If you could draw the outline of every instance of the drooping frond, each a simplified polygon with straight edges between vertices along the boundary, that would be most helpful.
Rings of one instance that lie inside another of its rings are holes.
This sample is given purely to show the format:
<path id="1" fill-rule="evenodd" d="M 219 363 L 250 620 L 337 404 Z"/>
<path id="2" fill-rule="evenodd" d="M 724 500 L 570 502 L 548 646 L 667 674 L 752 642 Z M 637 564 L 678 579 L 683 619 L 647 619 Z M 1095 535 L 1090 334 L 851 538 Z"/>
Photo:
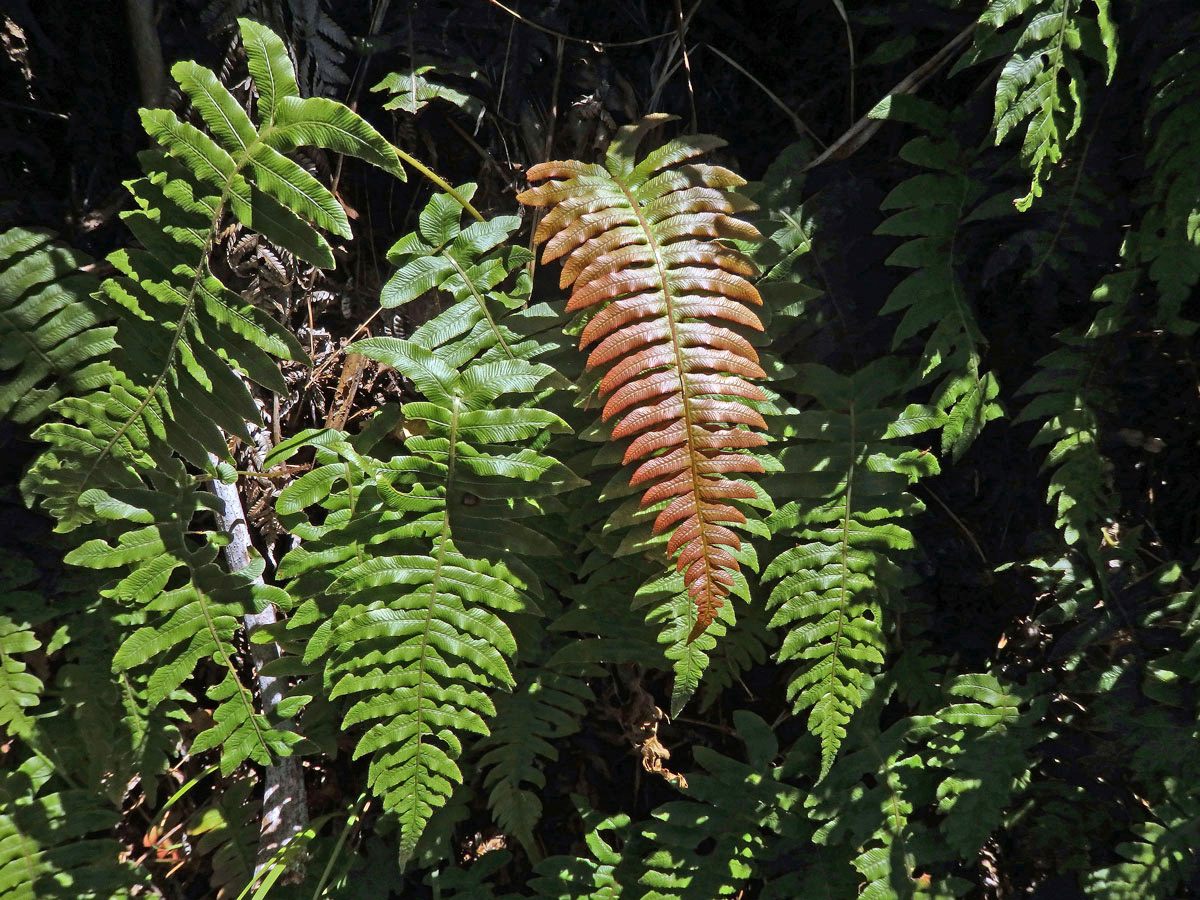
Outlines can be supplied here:
<path id="1" fill-rule="evenodd" d="M 1042 180 L 1049 178 L 1055 164 L 1061 161 L 1065 145 L 1080 129 L 1085 111 L 1087 75 L 1082 64 L 1088 56 L 1103 65 L 1108 81 L 1113 77 L 1118 51 L 1116 27 L 1109 10 L 1110 0 L 1095 0 L 1094 5 L 1076 0 L 991 0 L 979 21 L 995 32 L 1020 19 L 1014 29 L 1015 43 L 999 44 L 1013 53 L 1006 61 L 997 83 L 993 127 L 997 145 L 1009 134 L 1026 125 L 1020 158 L 1033 177 L 1028 195 L 1015 201 L 1017 208 L 1024 212 L 1042 192 Z M 995 38 L 989 33 L 976 40 L 985 59 L 997 55 Z"/>
<path id="2" fill-rule="evenodd" d="M 899 382 L 896 358 L 887 357 L 846 378 L 816 364 L 803 367 L 796 387 L 816 400 L 816 407 L 788 417 L 789 446 L 782 453 L 783 471 L 767 481 L 777 499 L 794 498 L 768 521 L 776 532 L 789 534 L 798 542 L 771 562 L 763 572 L 764 581 L 779 580 L 767 603 L 775 611 L 769 627 L 788 629 L 777 655 L 778 661 L 800 660 L 800 665 L 787 690 L 796 712 L 810 709 L 808 726 L 820 738 L 822 776 L 828 771 L 846 734 L 846 726 L 871 684 L 870 670 L 882 663 L 886 647 L 880 621 L 898 576 L 897 556 L 914 545 L 912 535 L 897 521 L 924 508 L 906 489 L 919 478 L 939 472 L 935 455 L 897 441 L 942 425 L 943 417 L 935 408 L 913 405 L 900 409 L 884 405 Z"/>
<path id="3" fill-rule="evenodd" d="M 490 691 L 514 684 L 509 662 L 517 648 L 504 615 L 537 608 L 538 580 L 528 559 L 554 552 L 554 544 L 527 523 L 552 496 L 578 483 L 568 470 L 535 448 L 544 432 L 566 429 L 561 419 L 531 402 L 552 370 L 527 358 L 537 349 L 504 324 L 527 292 L 528 277 L 520 274 L 511 297 L 501 288 L 528 258 L 528 254 L 500 246 L 518 223 L 512 217 L 460 228 L 461 207 L 447 195 L 437 195 L 421 214 L 419 230 L 401 239 L 391 252 L 400 269 L 383 291 L 383 303 L 395 306 L 436 287 L 457 301 L 406 339 L 370 338 L 348 348 L 391 367 L 411 381 L 424 399 L 403 404 L 400 413 L 406 424 L 405 454 L 378 460 L 336 432 L 306 433 L 279 447 L 267 462 L 274 465 L 307 444 L 317 451 L 316 465 L 282 492 L 276 512 L 304 542 L 281 561 L 279 575 L 293 578 L 292 591 L 304 600 L 289 626 L 307 637 L 305 662 L 322 661 L 331 699 L 349 699 L 342 727 L 368 726 L 357 740 L 356 756 L 370 755 L 371 788 L 399 819 L 401 862 L 409 859 L 427 822 L 463 777 L 456 760 L 468 735 L 486 736 L 494 707 Z"/>
<path id="4" fill-rule="evenodd" d="M 595 698 L 585 681 L 544 667 L 533 667 L 518 674 L 513 692 L 496 700 L 497 716 L 491 735 L 483 741 L 478 764 L 484 772 L 483 783 L 488 792 L 488 804 L 502 832 L 519 840 L 531 858 L 538 858 L 533 828 L 542 820 L 543 805 L 539 794 L 548 784 L 542 767 L 558 762 L 559 754 L 552 742 L 578 730 L 580 721 Z"/>
<path id="5" fill-rule="evenodd" d="M 915 122 L 930 133 L 911 140 L 900 152 L 905 160 L 926 170 L 895 186 L 880 205 L 883 210 L 897 210 L 877 228 L 876 233 L 907 238 L 886 260 L 887 264 L 914 270 L 892 290 L 880 314 L 903 312 L 893 336 L 894 348 L 915 336 L 928 331 L 919 364 L 919 380 L 939 380 L 934 403 L 946 413 L 941 444 L 957 461 L 988 423 L 1004 414 L 998 402 L 999 385 L 993 373 L 983 371 L 983 354 L 987 343 L 958 270 L 961 262 L 956 253 L 957 234 L 964 220 L 982 215 L 980 201 L 985 191 L 984 185 L 968 174 L 969 158 L 948 128 L 948 116 L 936 106 L 893 97 L 887 117 Z"/>
<path id="6" fill-rule="evenodd" d="M 56 243 L 48 231 L 14 228 L 0 235 L 0 348 L 0 371 L 5 371 L 6 383 L 0 387 L 0 417 L 26 424 L 40 417 L 53 402 L 66 395 L 86 390 L 105 371 L 104 357 L 113 350 L 113 327 L 104 324 L 103 306 L 89 297 L 98 287 L 98 278 L 77 272 L 91 261 L 85 255 Z"/>
<path id="7" fill-rule="evenodd" d="M 1087 329 L 1071 329 L 1057 336 L 1061 346 L 1039 360 L 1039 371 L 1018 392 L 1033 397 L 1015 421 L 1044 420 L 1032 445 L 1049 447 L 1043 468 L 1053 472 L 1046 498 L 1055 510 L 1055 523 L 1069 546 L 1084 540 L 1088 550 L 1098 542 L 1098 531 L 1110 523 L 1116 499 L 1108 483 L 1108 462 L 1101 450 L 1101 416 L 1111 405 L 1104 381 L 1109 374 L 1109 358 L 1103 341 L 1120 327 L 1130 295 L 1143 273 L 1134 269 L 1106 276 L 1093 294 L 1093 300 L 1104 306 Z"/>
<path id="8" fill-rule="evenodd" d="M 559 286 L 574 288 L 565 310 L 586 314 L 579 347 L 592 347 L 586 367 L 604 370 L 598 389 L 614 439 L 631 438 L 623 462 L 639 462 L 631 483 L 647 486 L 641 506 L 665 504 L 654 521 L 655 534 L 669 533 L 667 546 L 698 609 L 697 622 L 688 639 L 695 639 L 714 621 L 733 582 L 741 540 L 731 526 L 746 522 L 746 514 L 732 501 L 757 497 L 752 485 L 733 476 L 762 471 L 761 462 L 743 450 L 763 445 L 765 421 L 753 403 L 767 398 L 749 379 L 765 377 L 752 343 L 736 329 L 763 330 L 752 308 L 762 301 L 750 281 L 756 270 L 746 256 L 722 240 L 757 240 L 758 231 L 733 216 L 749 206 L 731 190 L 745 181 L 722 166 L 685 162 L 725 142 L 703 134 L 671 141 L 636 161 L 637 146 L 651 129 L 673 117 L 656 114 L 621 130 L 610 146 L 604 166 L 573 161 L 543 163 L 529 169 L 529 180 L 546 182 L 519 195 L 522 203 L 549 209 L 534 238 L 546 244 L 543 261 L 566 257 Z"/>

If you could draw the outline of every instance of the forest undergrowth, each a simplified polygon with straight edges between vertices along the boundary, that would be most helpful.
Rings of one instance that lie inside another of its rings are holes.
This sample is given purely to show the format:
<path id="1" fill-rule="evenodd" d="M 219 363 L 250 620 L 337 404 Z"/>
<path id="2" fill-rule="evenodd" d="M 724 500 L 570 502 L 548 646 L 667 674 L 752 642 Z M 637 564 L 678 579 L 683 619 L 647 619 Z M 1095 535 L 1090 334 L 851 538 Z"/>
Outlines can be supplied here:
<path id="1" fill-rule="evenodd" d="M 1200 14 L 1188 0 L 960 0 L 501 4 L 498 0 L 335 3 L 324 0 L 43 1 L 0 10 L 0 450 L 0 898 L 658 900 L 903 898 L 1176 900 L 1200 893 L 1199 518 Z"/>

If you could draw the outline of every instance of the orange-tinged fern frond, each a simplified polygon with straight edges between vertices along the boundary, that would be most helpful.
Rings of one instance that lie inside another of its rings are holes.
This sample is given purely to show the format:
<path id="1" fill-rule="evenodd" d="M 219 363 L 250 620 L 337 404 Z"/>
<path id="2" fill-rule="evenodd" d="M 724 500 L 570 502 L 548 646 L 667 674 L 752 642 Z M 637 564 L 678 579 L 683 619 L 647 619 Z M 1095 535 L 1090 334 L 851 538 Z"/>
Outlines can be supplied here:
<path id="1" fill-rule="evenodd" d="M 755 498 L 755 488 L 728 475 L 763 472 L 762 464 L 745 450 L 766 444 L 764 419 L 751 404 L 768 399 L 749 379 L 766 377 L 753 346 L 736 328 L 764 330 L 752 307 L 763 303 L 751 280 L 757 273 L 751 260 L 724 240 L 760 240 L 757 229 L 733 216 L 754 206 L 731 190 L 746 182 L 727 168 L 688 161 L 725 143 L 712 135 L 693 135 L 671 141 L 637 161 L 637 145 L 653 127 L 676 117 L 657 114 L 620 130 L 609 149 L 605 166 L 558 160 L 531 167 L 529 182 L 543 182 L 518 196 L 521 203 L 548 209 L 534 235 L 545 247 L 542 261 L 565 260 L 559 285 L 572 288 L 566 311 L 590 316 L 581 334 L 580 349 L 589 349 L 587 368 L 605 368 L 599 386 L 604 420 L 614 420 L 613 439 L 631 439 L 623 462 L 638 464 L 630 483 L 647 485 L 641 507 L 666 502 L 654 521 L 654 534 L 671 532 L 667 545 L 698 609 L 694 640 L 712 622 L 734 582 L 740 538 L 729 526 L 745 523 L 745 514 L 729 501 Z"/>

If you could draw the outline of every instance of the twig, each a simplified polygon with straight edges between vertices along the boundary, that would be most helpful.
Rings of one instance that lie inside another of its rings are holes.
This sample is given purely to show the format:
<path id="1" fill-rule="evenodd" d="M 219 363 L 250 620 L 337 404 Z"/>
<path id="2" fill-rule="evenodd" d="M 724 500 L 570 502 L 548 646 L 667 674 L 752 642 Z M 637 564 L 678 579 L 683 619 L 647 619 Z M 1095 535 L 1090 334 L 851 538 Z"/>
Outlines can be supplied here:
<path id="1" fill-rule="evenodd" d="M 345 352 L 345 347 L 341 347 L 332 353 L 316 368 L 305 386 L 306 390 L 314 385 L 319 377 L 338 356 Z M 356 329 L 346 341 L 346 347 L 350 344 L 358 334 L 362 333 L 379 314 L 385 309 L 381 306 L 377 309 L 362 323 Z"/>
<path id="2" fill-rule="evenodd" d="M 971 531 L 940 497 L 928 485 L 919 485 L 935 501 L 965 535 L 984 564 L 991 566 L 981 546 Z"/>
<path id="3" fill-rule="evenodd" d="M 790 107 L 764 84 L 735 60 L 713 45 L 707 43 L 702 45 L 717 55 L 756 85 L 792 122 L 798 134 L 807 134 L 815 140 L 820 147 L 826 146 L 812 129 L 808 127 Z"/>
<path id="4" fill-rule="evenodd" d="M 680 0 L 674 0 L 678 23 L 679 42 L 685 70 L 691 116 L 691 129 L 694 133 L 699 129 L 696 103 L 689 55 L 685 40 L 687 24 L 684 17 Z"/>
<path id="5" fill-rule="evenodd" d="M 43 109 L 6 100 L 0 99 L 0 106 L 15 109 L 25 113 L 44 116 L 58 119 L 66 121 L 69 120 L 69 114 Z"/>
<path id="6" fill-rule="evenodd" d="M 156 107 L 164 100 L 166 91 L 166 68 L 154 20 L 154 0 L 125 0 L 126 16 L 129 28 L 131 45 L 135 61 L 141 98 L 146 107 Z"/>
<path id="7" fill-rule="evenodd" d="M 584 44 L 600 49 L 638 46 L 672 36 L 676 32 L 668 31 L 647 37 L 629 41 L 609 42 L 580 38 L 557 31 L 526 18 L 516 11 L 497 0 L 487 0 L 491 3 L 522 23 L 537 30 L 565 41 Z"/>
<path id="8" fill-rule="evenodd" d="M 931 58 L 899 82 L 879 102 L 892 96 L 914 93 L 954 55 L 972 36 L 976 26 L 976 21 L 968 25 Z M 869 111 L 853 125 L 818 157 L 806 165 L 802 171 L 808 171 L 830 160 L 847 158 L 863 146 L 878 130 L 885 120 L 872 117 Z"/>
<path id="9" fill-rule="evenodd" d="M 306 828 L 309 820 L 305 786 L 299 759 L 289 755 L 265 767 L 263 809 L 259 844 L 256 857 L 256 877 L 272 862 L 277 850 Z M 250 564 L 250 538 L 244 510 L 235 484 L 227 484 L 213 478 L 208 485 L 221 502 L 222 510 L 217 516 L 220 528 L 231 536 L 224 550 L 230 572 L 239 572 Z M 249 640 L 264 715 L 272 715 L 283 696 L 285 685 L 279 678 L 262 674 L 263 666 L 280 656 L 276 643 L 257 643 Z M 248 638 L 252 638 L 254 630 L 277 622 L 275 608 L 269 604 L 262 612 L 246 614 L 243 619 Z M 293 860 L 288 867 L 298 874 L 302 874 L 302 862 Z M 286 728 L 292 723 L 285 719 L 279 726 Z M 259 575 L 254 583 L 264 583 Z"/>

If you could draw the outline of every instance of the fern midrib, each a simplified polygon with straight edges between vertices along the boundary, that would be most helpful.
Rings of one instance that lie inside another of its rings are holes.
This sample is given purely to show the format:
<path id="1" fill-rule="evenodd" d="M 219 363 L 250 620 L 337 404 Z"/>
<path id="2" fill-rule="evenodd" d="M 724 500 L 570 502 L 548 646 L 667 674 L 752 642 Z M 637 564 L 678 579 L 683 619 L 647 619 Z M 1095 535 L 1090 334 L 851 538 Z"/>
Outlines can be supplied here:
<path id="1" fill-rule="evenodd" d="M 273 133 L 276 127 L 273 123 L 257 133 L 254 141 L 247 145 L 234 160 L 235 164 L 231 174 L 222 186 L 221 191 L 184 305 L 183 311 L 175 327 L 164 365 L 145 397 L 125 420 L 97 456 L 83 477 L 80 493 L 85 489 L 93 474 L 150 404 L 173 368 L 179 344 L 182 339 L 186 323 L 191 316 L 199 287 L 208 271 L 208 259 L 216 239 L 232 187 L 244 167 L 251 163 L 251 154 L 258 145 L 269 146 L 263 138 Z M 135 275 L 135 280 L 142 280 Z"/>
<path id="2" fill-rule="evenodd" d="M 252 726 L 259 745 L 269 752 L 269 748 L 256 717 L 256 713 L 252 701 L 248 699 L 248 692 L 242 684 L 235 667 L 225 650 L 225 645 L 211 615 L 205 592 L 197 586 L 196 593 L 208 629 L 213 639 L 222 662 L 234 681 L 239 698 L 247 714 L 247 719 Z"/>
<path id="3" fill-rule="evenodd" d="M 849 603 L 848 566 L 849 542 L 849 528 L 852 505 L 853 483 L 857 465 L 856 413 L 855 403 L 851 401 L 848 412 L 850 433 L 849 437 L 850 459 L 843 504 L 842 531 L 839 549 L 840 573 L 838 619 L 833 641 L 831 666 L 822 686 L 822 693 L 826 696 L 831 694 L 834 680 L 839 670 L 842 639 Z"/>
<path id="4" fill-rule="evenodd" d="M 454 483 L 457 451 L 457 436 L 461 406 L 461 398 L 456 389 L 452 401 L 443 518 L 439 536 L 435 570 L 430 583 L 429 596 L 420 647 L 416 686 L 415 737 L 415 750 L 418 768 L 420 770 L 425 728 L 423 713 L 423 691 L 426 681 L 426 665 L 430 628 L 439 591 L 440 580 L 444 566 L 447 546 L 450 536 L 450 500 Z M 414 781 L 414 795 L 418 807 L 422 800 L 421 793 L 422 779 L 418 777 Z"/>
<path id="5" fill-rule="evenodd" d="M 516 358 L 495 321 L 484 297 L 480 295 L 478 291 L 458 261 L 454 257 L 452 253 L 447 252 L 444 258 L 449 260 L 479 306 L 487 320 L 490 327 L 509 359 Z"/>
<path id="6" fill-rule="evenodd" d="M 658 243 L 638 201 L 623 180 L 613 174 L 613 180 L 621 188 L 632 208 L 646 237 L 662 285 L 666 317 L 668 322 L 675 368 L 679 383 L 685 429 L 685 444 L 691 483 L 691 492 L 698 523 L 698 535 L 701 545 L 705 571 L 708 606 L 715 619 L 717 603 L 721 600 L 716 591 L 706 525 L 699 492 L 700 483 L 697 465 L 697 451 L 694 445 L 691 399 L 686 381 L 682 347 L 678 337 L 677 321 L 672 293 Z"/>

